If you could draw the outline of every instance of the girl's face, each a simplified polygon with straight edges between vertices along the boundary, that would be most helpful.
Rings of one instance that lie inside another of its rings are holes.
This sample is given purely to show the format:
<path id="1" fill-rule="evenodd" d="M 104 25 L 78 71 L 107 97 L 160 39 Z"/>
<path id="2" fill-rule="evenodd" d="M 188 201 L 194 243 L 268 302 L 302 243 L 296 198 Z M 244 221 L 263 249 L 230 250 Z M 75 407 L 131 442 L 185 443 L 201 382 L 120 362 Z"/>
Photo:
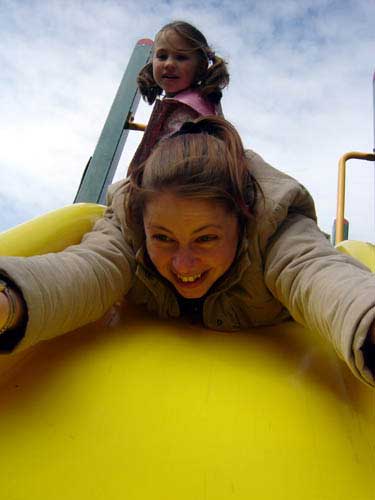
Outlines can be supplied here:
<path id="1" fill-rule="evenodd" d="M 199 298 L 205 295 L 210 288 L 229 268 L 235 258 L 239 235 L 239 228 L 236 216 L 228 211 L 220 204 L 214 201 L 184 198 L 176 195 L 171 192 L 162 192 L 147 202 L 144 213 L 144 223 L 146 238 L 146 247 L 150 258 L 159 273 L 171 283 L 179 294 L 186 298 Z"/>
<path id="2" fill-rule="evenodd" d="M 153 68 L 153 76 L 155 81 L 165 92 L 167 97 L 172 97 L 177 93 L 190 87 L 196 80 L 199 62 L 197 53 L 191 51 L 191 46 L 179 35 L 175 31 L 171 30 L 166 33 L 162 33 L 157 38 L 155 43 L 152 62 Z"/>

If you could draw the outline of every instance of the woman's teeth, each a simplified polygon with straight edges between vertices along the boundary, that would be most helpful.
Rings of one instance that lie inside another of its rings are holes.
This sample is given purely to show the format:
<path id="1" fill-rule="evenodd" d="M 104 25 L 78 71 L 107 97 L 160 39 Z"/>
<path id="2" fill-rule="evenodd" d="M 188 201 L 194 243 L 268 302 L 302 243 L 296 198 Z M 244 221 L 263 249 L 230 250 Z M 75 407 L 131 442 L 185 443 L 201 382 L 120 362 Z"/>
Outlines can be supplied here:
<path id="1" fill-rule="evenodd" d="M 183 282 L 193 282 L 200 278 L 202 274 L 201 272 L 200 274 L 198 274 L 190 276 L 185 276 L 177 275 L 178 279 Z"/>

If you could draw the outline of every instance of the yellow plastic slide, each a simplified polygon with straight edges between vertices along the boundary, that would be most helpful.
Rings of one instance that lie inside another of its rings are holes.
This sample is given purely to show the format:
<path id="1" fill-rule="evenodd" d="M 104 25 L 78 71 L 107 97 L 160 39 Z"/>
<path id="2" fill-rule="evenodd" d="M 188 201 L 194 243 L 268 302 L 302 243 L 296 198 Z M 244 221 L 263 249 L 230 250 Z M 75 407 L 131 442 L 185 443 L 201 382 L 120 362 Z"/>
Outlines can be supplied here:
<path id="1" fill-rule="evenodd" d="M 0 498 L 4 500 L 328 500 L 375 500 L 375 392 L 356 379 L 319 336 L 292 322 L 275 327 L 253 329 L 239 333 L 222 333 L 192 326 L 185 322 L 160 321 L 126 305 L 117 324 L 104 326 L 102 322 L 39 345 L 20 354 L 0 357 L 0 478 Z M 58 250 L 77 241 L 103 209 L 95 205 L 76 205 L 46 215 L 0 235 L 0 253 L 11 255 L 26 255 Z"/>

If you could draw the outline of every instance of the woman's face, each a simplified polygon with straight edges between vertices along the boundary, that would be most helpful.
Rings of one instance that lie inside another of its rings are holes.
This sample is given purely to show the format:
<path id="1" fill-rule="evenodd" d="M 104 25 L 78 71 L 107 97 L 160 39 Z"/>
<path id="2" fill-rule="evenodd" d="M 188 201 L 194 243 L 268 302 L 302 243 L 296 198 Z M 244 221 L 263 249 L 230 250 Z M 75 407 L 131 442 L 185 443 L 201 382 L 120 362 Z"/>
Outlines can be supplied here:
<path id="1" fill-rule="evenodd" d="M 171 283 L 179 294 L 186 298 L 198 298 L 203 296 L 215 282 L 219 278 L 226 272 L 233 262 L 236 252 L 239 234 L 238 222 L 236 216 L 228 211 L 220 204 L 211 200 L 182 198 L 170 192 L 165 192 L 157 195 L 147 202 L 144 213 L 144 223 L 146 238 L 146 245 L 149 256 L 159 273 Z"/>

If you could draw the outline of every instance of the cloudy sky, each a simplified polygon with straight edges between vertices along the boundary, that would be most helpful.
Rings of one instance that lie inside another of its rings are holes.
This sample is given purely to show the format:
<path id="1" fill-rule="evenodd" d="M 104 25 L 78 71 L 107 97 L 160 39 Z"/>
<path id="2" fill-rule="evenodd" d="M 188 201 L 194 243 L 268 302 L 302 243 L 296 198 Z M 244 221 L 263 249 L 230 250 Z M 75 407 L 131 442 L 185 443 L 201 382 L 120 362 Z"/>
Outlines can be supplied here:
<path id="1" fill-rule="evenodd" d="M 0 0 L 0 230 L 4 230 L 48 211 L 71 203 L 76 193 L 83 170 L 93 151 L 136 40 L 146 37 L 152 38 L 161 26 L 173 19 L 186 19 L 203 31 L 214 49 L 228 61 L 231 75 L 231 84 L 223 97 L 224 114 L 239 130 L 246 146 L 255 150 L 276 167 L 298 178 L 315 197 L 321 228 L 330 233 L 336 205 L 337 161 L 343 153 L 352 150 L 372 152 L 373 136 L 372 74 L 375 68 L 375 0 L 253 0 L 159 1 L 135 0 Z M 374 163 L 351 161 L 348 168 L 347 215 L 351 224 L 350 238 L 374 241 Z M 140 134 L 133 132 L 120 163 L 116 178 L 123 176 Z M 139 108 L 138 121 L 146 120 L 150 109 L 145 103 Z"/>

